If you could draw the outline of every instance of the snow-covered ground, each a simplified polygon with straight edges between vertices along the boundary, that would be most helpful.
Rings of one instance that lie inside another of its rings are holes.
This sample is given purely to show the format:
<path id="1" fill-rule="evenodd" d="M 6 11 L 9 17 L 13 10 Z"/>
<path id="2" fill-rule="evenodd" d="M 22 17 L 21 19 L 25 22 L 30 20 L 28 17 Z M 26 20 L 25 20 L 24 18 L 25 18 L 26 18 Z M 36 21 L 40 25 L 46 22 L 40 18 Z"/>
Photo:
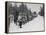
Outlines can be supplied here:
<path id="1" fill-rule="evenodd" d="M 15 22 L 11 23 L 10 22 L 9 32 L 21 32 L 32 31 L 40 31 L 44 30 L 44 21 L 43 16 L 39 16 L 39 15 L 31 21 L 27 22 L 26 24 L 21 27 L 23 28 L 19 28 L 19 26 L 15 26 L 17 25 L 13 23 Z"/>

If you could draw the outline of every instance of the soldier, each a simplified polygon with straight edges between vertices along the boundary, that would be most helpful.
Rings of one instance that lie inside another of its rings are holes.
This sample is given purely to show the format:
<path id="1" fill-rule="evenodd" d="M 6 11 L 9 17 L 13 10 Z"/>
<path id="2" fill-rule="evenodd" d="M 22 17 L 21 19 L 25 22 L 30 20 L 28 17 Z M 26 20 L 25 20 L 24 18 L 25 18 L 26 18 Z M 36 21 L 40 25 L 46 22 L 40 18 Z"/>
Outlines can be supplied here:
<path id="1" fill-rule="evenodd" d="M 22 16 L 19 15 L 18 18 L 17 22 L 19 23 L 20 28 L 22 28 Z"/>

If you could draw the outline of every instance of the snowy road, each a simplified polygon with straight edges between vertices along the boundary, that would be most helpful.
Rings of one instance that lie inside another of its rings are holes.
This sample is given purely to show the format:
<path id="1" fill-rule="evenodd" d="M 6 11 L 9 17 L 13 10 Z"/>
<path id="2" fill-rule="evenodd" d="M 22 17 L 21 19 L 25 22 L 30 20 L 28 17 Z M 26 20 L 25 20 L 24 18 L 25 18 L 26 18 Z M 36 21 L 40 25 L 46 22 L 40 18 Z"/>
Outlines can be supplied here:
<path id="1" fill-rule="evenodd" d="M 38 15 L 36 18 L 31 21 L 27 22 L 26 24 L 21 27 L 23 28 L 18 28 L 20 27 L 15 25 L 17 24 L 11 23 L 10 22 L 9 32 L 20 32 L 31 31 L 40 31 L 44 30 L 44 24 L 43 26 L 44 22 L 43 17 Z"/>

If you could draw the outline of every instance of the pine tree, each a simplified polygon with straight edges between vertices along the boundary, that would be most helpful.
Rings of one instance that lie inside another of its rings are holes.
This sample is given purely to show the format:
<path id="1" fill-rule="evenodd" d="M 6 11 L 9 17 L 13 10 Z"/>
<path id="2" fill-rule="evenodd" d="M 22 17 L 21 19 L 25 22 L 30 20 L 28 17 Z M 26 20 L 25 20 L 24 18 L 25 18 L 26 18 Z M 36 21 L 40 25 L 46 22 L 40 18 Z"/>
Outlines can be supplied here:
<path id="1" fill-rule="evenodd" d="M 41 9 L 39 13 L 40 16 L 44 16 L 44 10 L 42 6 Z"/>

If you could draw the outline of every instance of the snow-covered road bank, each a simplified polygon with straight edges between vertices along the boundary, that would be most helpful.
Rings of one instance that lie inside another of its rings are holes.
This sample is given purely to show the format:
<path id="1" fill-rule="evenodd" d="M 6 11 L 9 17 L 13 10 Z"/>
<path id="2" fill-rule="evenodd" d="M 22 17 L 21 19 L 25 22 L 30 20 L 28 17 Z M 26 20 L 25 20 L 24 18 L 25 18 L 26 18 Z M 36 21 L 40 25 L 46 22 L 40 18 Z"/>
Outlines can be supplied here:
<path id="1" fill-rule="evenodd" d="M 17 24 L 11 23 L 10 22 L 9 32 L 21 32 L 32 31 L 40 31 L 44 30 L 44 22 L 43 17 L 38 15 L 38 16 L 31 21 L 27 22 L 26 24 L 21 27 L 23 28 L 18 28 L 20 27 L 15 25 Z"/>

